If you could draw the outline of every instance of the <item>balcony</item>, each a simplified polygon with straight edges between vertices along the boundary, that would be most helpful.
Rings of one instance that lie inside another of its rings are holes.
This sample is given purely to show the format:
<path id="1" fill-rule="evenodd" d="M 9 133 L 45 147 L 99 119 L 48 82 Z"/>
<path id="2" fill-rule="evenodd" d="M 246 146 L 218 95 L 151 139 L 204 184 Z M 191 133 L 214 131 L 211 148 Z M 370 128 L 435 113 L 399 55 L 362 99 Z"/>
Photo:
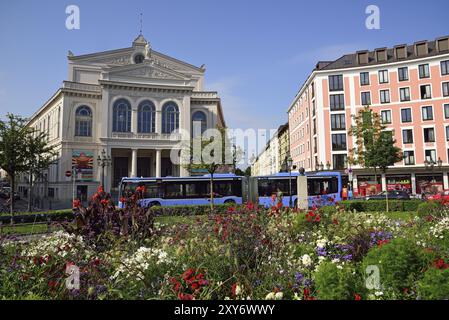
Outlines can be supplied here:
<path id="1" fill-rule="evenodd" d="M 177 133 L 168 134 L 154 133 L 143 133 L 123 132 L 112 132 L 111 138 L 116 139 L 136 139 L 149 140 L 153 140 L 158 141 L 156 140 L 169 141 L 179 141 L 182 139 L 182 135 Z"/>

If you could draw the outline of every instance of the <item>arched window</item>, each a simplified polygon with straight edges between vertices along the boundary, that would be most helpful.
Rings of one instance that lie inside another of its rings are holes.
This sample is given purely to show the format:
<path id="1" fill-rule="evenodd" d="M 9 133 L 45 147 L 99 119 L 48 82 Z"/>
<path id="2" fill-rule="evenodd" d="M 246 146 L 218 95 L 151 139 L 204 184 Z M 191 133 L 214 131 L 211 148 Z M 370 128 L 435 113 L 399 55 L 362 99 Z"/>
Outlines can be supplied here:
<path id="1" fill-rule="evenodd" d="M 90 108 L 90 107 L 84 105 L 82 106 L 81 106 L 76 109 L 75 118 L 75 136 L 91 136 L 92 134 L 92 112 Z"/>
<path id="2" fill-rule="evenodd" d="M 162 133 L 171 133 L 179 128 L 179 110 L 177 105 L 173 102 L 168 102 L 163 106 L 162 111 Z"/>
<path id="3" fill-rule="evenodd" d="M 195 137 L 202 134 L 206 131 L 207 127 L 207 122 L 205 113 L 201 111 L 196 111 L 192 116 L 192 128 L 193 136 Z"/>
<path id="4" fill-rule="evenodd" d="M 147 100 L 140 103 L 138 109 L 138 132 L 141 133 L 154 133 L 155 131 L 155 107 L 154 105 L 151 101 Z"/>
<path id="5" fill-rule="evenodd" d="M 131 106 L 129 102 L 125 99 L 119 99 L 114 103 L 113 112 L 113 132 L 131 132 Z"/>

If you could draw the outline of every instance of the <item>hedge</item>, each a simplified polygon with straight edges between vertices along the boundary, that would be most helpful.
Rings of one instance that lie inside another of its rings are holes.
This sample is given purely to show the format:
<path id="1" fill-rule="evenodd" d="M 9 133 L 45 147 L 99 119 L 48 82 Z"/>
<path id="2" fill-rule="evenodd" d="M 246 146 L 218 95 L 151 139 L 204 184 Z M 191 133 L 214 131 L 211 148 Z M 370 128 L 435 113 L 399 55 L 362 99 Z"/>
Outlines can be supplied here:
<path id="1" fill-rule="evenodd" d="M 340 205 L 344 207 L 347 211 L 367 212 L 382 211 L 386 211 L 386 200 L 346 200 L 340 202 Z M 417 211 L 418 207 L 424 201 L 417 199 L 412 199 L 410 200 L 388 200 L 389 211 Z"/>
<path id="2" fill-rule="evenodd" d="M 211 213 L 210 205 L 200 205 L 196 206 L 190 205 L 184 206 L 156 206 L 149 208 L 154 214 L 156 216 L 188 216 L 203 215 L 207 215 Z M 234 207 L 237 209 L 239 205 L 233 204 L 226 204 L 222 205 L 214 205 L 214 213 L 222 214 L 227 213 L 230 207 Z"/>
<path id="3" fill-rule="evenodd" d="M 50 211 L 35 213 L 14 213 L 14 223 L 31 223 L 35 222 L 56 221 L 64 221 L 68 219 L 73 219 L 74 215 L 71 209 L 65 210 L 58 210 Z M 8 214 L 9 215 L 0 215 L 0 222 L 4 224 L 10 223 L 12 217 Z"/>

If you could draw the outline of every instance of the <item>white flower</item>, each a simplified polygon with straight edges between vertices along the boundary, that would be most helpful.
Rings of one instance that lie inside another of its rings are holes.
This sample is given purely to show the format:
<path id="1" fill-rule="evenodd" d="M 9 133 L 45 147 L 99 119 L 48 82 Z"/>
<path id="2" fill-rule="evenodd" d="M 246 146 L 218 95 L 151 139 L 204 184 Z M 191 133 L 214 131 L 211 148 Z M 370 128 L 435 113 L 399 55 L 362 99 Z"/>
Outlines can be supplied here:
<path id="1" fill-rule="evenodd" d="M 375 294 L 375 296 L 382 296 L 383 294 L 383 292 L 381 291 L 377 291 L 373 294 Z"/>
<path id="2" fill-rule="evenodd" d="M 283 296 L 283 293 L 281 292 L 277 292 L 275 295 L 275 300 L 282 300 Z"/>
<path id="3" fill-rule="evenodd" d="M 240 295 L 242 293 L 242 289 L 240 285 L 237 285 L 235 289 L 235 295 Z"/>
<path id="4" fill-rule="evenodd" d="M 302 264 L 307 267 L 308 265 L 309 267 L 312 263 L 311 257 L 307 254 L 304 254 L 302 257 Z"/>
<path id="5" fill-rule="evenodd" d="M 274 300 L 275 298 L 275 294 L 272 292 L 270 292 L 270 293 L 266 295 L 265 300 Z"/>

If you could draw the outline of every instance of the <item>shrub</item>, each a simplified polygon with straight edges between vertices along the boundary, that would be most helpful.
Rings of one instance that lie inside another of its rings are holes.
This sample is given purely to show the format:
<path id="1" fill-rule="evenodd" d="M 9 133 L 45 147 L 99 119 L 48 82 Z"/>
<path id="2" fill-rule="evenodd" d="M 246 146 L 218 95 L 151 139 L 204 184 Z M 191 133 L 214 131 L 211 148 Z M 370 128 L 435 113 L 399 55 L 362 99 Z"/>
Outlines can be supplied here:
<path id="1" fill-rule="evenodd" d="M 386 211 L 386 200 L 347 200 L 339 203 L 343 208 L 349 211 L 365 212 Z M 416 211 L 419 205 L 423 203 L 422 200 L 414 199 L 410 200 L 388 200 L 389 207 L 389 211 Z"/>
<path id="2" fill-rule="evenodd" d="M 417 246 L 414 240 L 401 238 L 397 238 L 388 243 L 383 243 L 371 249 L 363 260 L 362 265 L 362 272 L 366 271 L 368 266 L 378 266 L 380 273 L 380 281 L 383 288 L 391 293 L 393 298 L 403 297 L 404 292 L 413 287 L 415 281 L 421 277 L 423 272 L 432 261 L 433 255 L 422 248 Z"/>
<path id="3" fill-rule="evenodd" d="M 421 217 L 433 216 L 438 217 L 442 215 L 444 211 L 445 207 L 441 202 L 437 201 L 425 201 L 427 202 L 423 202 L 418 206 L 417 211 L 418 216 Z"/>
<path id="4" fill-rule="evenodd" d="M 424 277 L 418 282 L 418 297 L 425 300 L 449 300 L 449 268 L 444 269 L 440 269 L 433 267 L 424 273 Z"/>
<path id="5" fill-rule="evenodd" d="M 199 206 L 195 206 L 169 206 L 168 207 L 156 206 L 150 207 L 149 210 L 153 215 L 158 216 L 186 216 L 205 215 L 212 214 L 211 209 L 209 205 Z M 231 212 L 235 209 L 241 206 L 234 204 L 226 204 L 222 205 L 214 205 L 214 213 L 219 214 L 223 214 Z"/>
<path id="6" fill-rule="evenodd" d="M 317 294 L 317 298 L 321 300 L 351 300 L 355 299 L 356 295 L 363 296 L 367 290 L 364 287 L 363 277 L 351 267 L 347 265 L 340 268 L 335 264 L 331 262 L 322 262 L 319 267 L 318 270 L 315 274 L 315 286 Z"/>

